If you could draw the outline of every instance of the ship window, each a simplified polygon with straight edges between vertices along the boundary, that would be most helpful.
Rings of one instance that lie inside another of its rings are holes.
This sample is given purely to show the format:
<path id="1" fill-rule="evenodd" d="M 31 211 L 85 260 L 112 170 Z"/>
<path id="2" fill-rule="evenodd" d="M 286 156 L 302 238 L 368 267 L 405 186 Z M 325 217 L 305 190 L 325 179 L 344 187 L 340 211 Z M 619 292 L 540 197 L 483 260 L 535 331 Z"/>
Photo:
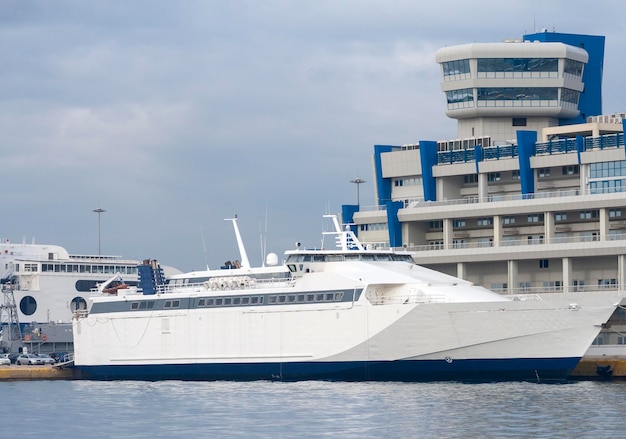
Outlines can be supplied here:
<path id="1" fill-rule="evenodd" d="M 200 299 L 198 302 L 198 306 L 200 307 L 204 307 L 205 305 L 205 299 Z"/>
<path id="2" fill-rule="evenodd" d="M 242 297 L 241 300 L 241 304 L 245 305 L 249 304 L 250 300 L 250 298 L 248 297 Z"/>
<path id="3" fill-rule="evenodd" d="M 215 305 L 217 306 L 221 306 L 223 303 L 223 299 L 221 298 L 216 298 L 215 301 Z"/>
<path id="4" fill-rule="evenodd" d="M 132 302 L 131 305 L 131 310 L 137 310 L 139 307 L 139 303 L 137 302 Z"/>
<path id="5" fill-rule="evenodd" d="M 323 301 L 324 299 L 324 295 L 323 293 L 320 293 L 316 294 L 316 301 L 319 302 Z"/>
<path id="6" fill-rule="evenodd" d="M 306 301 L 309 302 L 313 302 L 314 300 L 314 294 L 307 294 L 306 297 Z"/>
<path id="7" fill-rule="evenodd" d="M 263 304 L 264 303 L 264 299 L 263 297 L 259 297 L 259 304 Z"/>
<path id="8" fill-rule="evenodd" d="M 35 299 L 31 296 L 24 296 L 20 301 L 20 311 L 25 315 L 30 315 L 34 314 L 37 308 L 37 303 Z"/>
<path id="9" fill-rule="evenodd" d="M 235 298 L 233 298 L 233 304 L 235 305 L 239 305 L 241 301 L 241 298 L 237 297 Z"/>
<path id="10" fill-rule="evenodd" d="M 328 301 L 333 301 L 334 299 L 334 294 L 332 293 L 326 293 L 325 296 L 325 300 Z"/>
<path id="11" fill-rule="evenodd" d="M 231 305 L 232 300 L 230 299 L 232 298 L 224 298 L 224 305 L 226 306 Z"/>
<path id="12" fill-rule="evenodd" d="M 97 284 L 98 283 L 94 280 L 77 280 L 75 283 L 75 289 L 80 292 L 88 292 L 96 288 Z"/>
<path id="13" fill-rule="evenodd" d="M 271 304 L 275 304 L 277 301 L 277 297 L 275 296 L 269 296 L 269 303 Z"/>
<path id="14" fill-rule="evenodd" d="M 343 297 L 343 292 L 336 292 L 334 295 L 334 300 L 337 301 L 341 301 Z"/>
<path id="15" fill-rule="evenodd" d="M 299 294 L 297 297 L 297 301 L 301 303 L 305 301 L 305 295 L 303 294 Z"/>
<path id="16" fill-rule="evenodd" d="M 155 304 L 155 302 L 153 301 L 149 301 L 148 304 L 148 309 L 153 309 Z"/>
<path id="17" fill-rule="evenodd" d="M 296 296 L 294 295 L 290 295 L 286 297 L 288 298 L 287 299 L 289 303 L 291 303 L 295 302 L 296 298 Z"/>
<path id="18" fill-rule="evenodd" d="M 295 272 L 297 271 L 296 268 L 295 264 L 289 264 L 287 265 L 289 270 L 291 271 L 289 272 Z"/>
<path id="19" fill-rule="evenodd" d="M 251 297 L 251 303 L 253 304 L 257 304 L 259 299 L 258 297 L 254 296 L 255 297 Z"/>
<path id="20" fill-rule="evenodd" d="M 180 301 L 178 300 L 173 300 L 171 306 L 173 308 L 178 308 L 180 305 Z"/>
<path id="21" fill-rule="evenodd" d="M 206 300 L 206 305 L 209 306 L 213 306 L 214 304 L 214 299 L 212 298 L 210 298 Z"/>
<path id="22" fill-rule="evenodd" d="M 147 302 L 141 302 L 139 308 L 140 309 L 146 309 L 147 307 Z"/>
<path id="23" fill-rule="evenodd" d="M 278 296 L 278 300 L 280 303 L 284 303 L 286 300 L 286 296 L 282 295 L 280 296 Z"/>

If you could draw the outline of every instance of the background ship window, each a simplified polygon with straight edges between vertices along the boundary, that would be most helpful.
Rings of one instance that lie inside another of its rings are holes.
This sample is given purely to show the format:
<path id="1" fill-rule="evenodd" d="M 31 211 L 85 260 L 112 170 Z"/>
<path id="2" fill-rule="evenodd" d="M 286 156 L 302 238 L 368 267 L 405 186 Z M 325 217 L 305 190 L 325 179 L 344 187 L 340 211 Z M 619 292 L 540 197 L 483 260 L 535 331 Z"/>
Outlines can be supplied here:
<path id="1" fill-rule="evenodd" d="M 73 298 L 70 304 L 70 308 L 72 312 L 76 311 L 77 310 L 84 310 L 87 308 L 87 304 L 84 298 L 80 297 L 77 297 Z"/>
<path id="2" fill-rule="evenodd" d="M 97 282 L 94 280 L 77 280 L 75 283 L 75 289 L 79 292 L 88 292 L 97 287 Z"/>
<path id="3" fill-rule="evenodd" d="M 35 299 L 31 296 L 24 296 L 20 301 L 20 311 L 25 315 L 30 315 L 34 314 L 37 308 L 37 303 Z"/>

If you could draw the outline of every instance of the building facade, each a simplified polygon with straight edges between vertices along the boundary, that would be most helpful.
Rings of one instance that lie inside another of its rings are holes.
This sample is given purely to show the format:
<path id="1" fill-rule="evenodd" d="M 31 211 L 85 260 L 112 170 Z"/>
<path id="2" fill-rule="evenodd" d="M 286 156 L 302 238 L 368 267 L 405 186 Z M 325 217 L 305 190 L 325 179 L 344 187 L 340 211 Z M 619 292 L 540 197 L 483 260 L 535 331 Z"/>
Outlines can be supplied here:
<path id="1" fill-rule="evenodd" d="M 344 206 L 344 221 L 354 223 L 360 240 L 371 247 L 395 247 L 410 250 L 418 264 L 451 274 L 503 293 L 616 289 L 626 284 L 626 149 L 624 145 L 625 113 L 602 115 L 601 87 L 605 37 L 541 32 L 516 41 L 482 44 L 478 43 L 444 48 L 435 54 L 442 73 L 441 87 L 447 102 L 446 115 L 457 120 L 457 138 L 445 140 L 424 140 L 404 145 L 378 145 L 374 146 L 375 207 Z M 626 344 L 626 337 L 620 331 L 606 331 L 596 342 L 600 344 Z M 622 309 L 615 318 L 626 318 Z"/>

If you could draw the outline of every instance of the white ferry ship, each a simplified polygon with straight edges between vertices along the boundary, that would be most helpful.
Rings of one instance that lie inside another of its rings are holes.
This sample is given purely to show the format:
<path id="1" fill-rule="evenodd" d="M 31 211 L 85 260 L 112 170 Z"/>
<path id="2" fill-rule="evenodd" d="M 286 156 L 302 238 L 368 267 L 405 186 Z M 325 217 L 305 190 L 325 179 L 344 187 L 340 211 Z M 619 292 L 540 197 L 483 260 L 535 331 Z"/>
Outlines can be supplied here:
<path id="1" fill-rule="evenodd" d="M 286 252 L 287 277 L 281 268 L 265 279 L 216 271 L 185 277 L 153 290 L 123 289 L 115 295 L 90 296 L 87 309 L 77 312 L 73 324 L 75 350 L 74 365 L 81 377 L 94 379 L 291 380 L 319 379 L 340 380 L 393 380 L 416 381 L 443 380 L 522 380 L 545 381 L 566 379 L 622 298 L 617 292 L 538 295 L 505 297 L 463 280 L 418 266 L 408 253 L 365 249 L 350 230 L 342 230 L 336 217 L 332 216 L 337 249 L 298 249 Z M 139 269 L 153 269 L 149 263 Z M 199 282 L 189 282 L 195 276 Z"/>

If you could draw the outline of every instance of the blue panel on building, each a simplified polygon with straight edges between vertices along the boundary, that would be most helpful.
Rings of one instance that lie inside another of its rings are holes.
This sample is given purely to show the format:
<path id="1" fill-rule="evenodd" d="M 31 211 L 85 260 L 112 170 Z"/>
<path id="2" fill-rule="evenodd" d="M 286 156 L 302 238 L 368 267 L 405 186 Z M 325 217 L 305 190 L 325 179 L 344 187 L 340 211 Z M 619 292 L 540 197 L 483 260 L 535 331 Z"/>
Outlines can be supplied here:
<path id="1" fill-rule="evenodd" d="M 535 146 L 537 139 L 537 131 L 518 130 L 517 133 L 518 153 L 521 187 L 522 195 L 534 193 L 534 173 L 530 163 L 530 157 L 535 155 Z"/>
<path id="2" fill-rule="evenodd" d="M 397 214 L 399 209 L 403 208 L 404 204 L 403 202 L 397 201 L 394 202 L 390 201 L 386 203 L 386 208 L 390 243 L 390 247 L 402 247 L 402 231 L 400 222 Z"/>
<path id="3" fill-rule="evenodd" d="M 585 88 L 584 92 L 580 94 L 579 105 L 580 115 L 574 119 L 562 119 L 559 121 L 560 125 L 576 124 L 586 122 L 586 118 L 590 116 L 602 115 L 602 84 L 605 36 L 582 35 L 551 32 L 541 32 L 539 33 L 524 35 L 524 41 L 559 42 L 572 46 L 581 48 L 588 52 L 589 58 L 588 62 L 584 68 L 582 80 Z"/>
<path id="4" fill-rule="evenodd" d="M 391 191 L 392 187 L 390 178 L 383 178 L 382 171 L 381 154 L 383 153 L 390 152 L 395 149 L 399 149 L 401 147 L 388 145 L 374 145 L 374 161 L 377 190 L 378 197 L 377 204 L 382 205 L 391 200 Z"/>
<path id="5" fill-rule="evenodd" d="M 422 171 L 422 176 L 424 196 L 424 201 L 436 201 L 436 183 L 433 174 L 433 168 L 437 163 L 437 141 L 419 141 L 420 149 L 420 155 Z"/>

